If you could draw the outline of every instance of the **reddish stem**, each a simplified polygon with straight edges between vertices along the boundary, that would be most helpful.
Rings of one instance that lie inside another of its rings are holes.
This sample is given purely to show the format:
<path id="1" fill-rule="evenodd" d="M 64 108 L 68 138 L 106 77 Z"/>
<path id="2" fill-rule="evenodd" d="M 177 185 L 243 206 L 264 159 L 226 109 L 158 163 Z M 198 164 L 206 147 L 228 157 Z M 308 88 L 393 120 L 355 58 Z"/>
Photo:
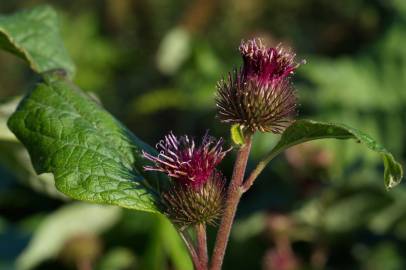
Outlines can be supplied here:
<path id="1" fill-rule="evenodd" d="M 227 193 L 227 198 L 225 204 L 225 208 L 224 213 L 222 217 L 220 226 L 217 235 L 216 241 L 210 266 L 210 270 L 219 270 L 221 269 L 227 245 L 238 204 L 243 193 L 242 185 L 246 167 L 251 147 L 251 136 L 248 136 L 245 144 L 238 151 L 232 177 Z"/>
<path id="2" fill-rule="evenodd" d="M 244 193 L 250 189 L 256 179 L 259 175 L 265 168 L 268 163 L 283 150 L 281 149 L 280 148 L 277 152 L 271 151 L 267 156 L 266 154 L 265 158 L 260 161 L 257 165 L 255 169 L 251 172 L 249 176 L 244 182 L 243 187 L 243 191 Z"/>
<path id="3" fill-rule="evenodd" d="M 196 224 L 197 243 L 198 255 L 200 259 L 200 262 L 203 268 L 203 269 L 207 270 L 208 268 L 208 260 L 207 241 L 206 228 L 205 224 L 198 224 L 197 226 Z"/>

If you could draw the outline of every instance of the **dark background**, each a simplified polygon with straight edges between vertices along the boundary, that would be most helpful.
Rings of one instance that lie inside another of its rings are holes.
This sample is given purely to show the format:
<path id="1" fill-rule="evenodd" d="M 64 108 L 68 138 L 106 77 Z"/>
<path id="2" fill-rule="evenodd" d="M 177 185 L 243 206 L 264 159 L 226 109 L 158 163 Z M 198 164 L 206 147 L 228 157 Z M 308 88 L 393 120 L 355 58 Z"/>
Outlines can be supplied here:
<path id="1" fill-rule="evenodd" d="M 214 94 L 216 81 L 242 62 L 237 49 L 241 39 L 260 37 L 269 45 L 283 44 L 294 48 L 299 58 L 308 61 L 297 70 L 295 82 L 300 102 L 299 117 L 344 123 L 364 131 L 380 142 L 403 162 L 406 156 L 406 0 L 348 0 L 339 1 L 317 0 L 233 0 L 162 1 L 158 0 L 102 0 L 12 1 L 0 0 L 0 12 L 4 14 L 46 3 L 57 9 L 66 46 L 77 66 L 76 83 L 84 90 L 93 92 L 107 109 L 142 139 L 152 145 L 171 130 L 176 134 L 188 134 L 199 137 L 208 129 L 213 136 L 224 137 L 230 144 L 228 127 L 215 120 Z M 406 269 L 406 187 L 402 185 L 387 193 L 383 184 L 383 168 L 379 156 L 354 142 L 328 140 L 294 147 L 273 161 L 242 200 L 223 269 L 295 270 L 300 269 L 346 269 L 389 270 Z M 60 196 L 50 184 L 40 184 L 30 169 L 29 161 L 18 143 L 1 137 L 6 132 L 4 124 L 0 136 L 0 269 L 15 269 L 15 262 L 34 261 L 32 269 L 87 269 L 79 262 L 88 260 L 93 261 L 96 269 L 191 269 L 183 247 L 170 225 L 163 219 L 152 215 L 114 209 L 105 214 L 96 214 L 89 224 L 80 224 L 69 231 L 70 222 L 63 222 L 54 227 L 45 225 L 66 215 L 67 220 L 80 220 L 79 208 L 87 206 L 73 204 Z M 4 105 L 22 94 L 38 80 L 21 61 L 1 50 L 0 55 L 0 116 L 4 122 L 11 109 Z M 260 133 L 255 139 L 248 170 L 275 144 L 278 136 Z M 229 155 L 221 166 L 228 177 L 232 168 L 233 155 Z M 31 255 L 21 256 L 31 247 Z M 82 231 L 79 225 L 89 229 Z"/>

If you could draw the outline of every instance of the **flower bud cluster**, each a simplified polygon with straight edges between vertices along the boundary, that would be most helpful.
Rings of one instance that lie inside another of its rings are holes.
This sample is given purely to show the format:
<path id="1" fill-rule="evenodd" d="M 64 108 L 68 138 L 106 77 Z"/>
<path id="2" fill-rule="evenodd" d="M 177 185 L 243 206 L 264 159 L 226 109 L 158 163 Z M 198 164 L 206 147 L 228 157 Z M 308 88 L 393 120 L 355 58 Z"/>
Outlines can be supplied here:
<path id="1" fill-rule="evenodd" d="M 294 89 L 290 81 L 290 76 L 299 65 L 295 60 L 295 54 L 279 46 L 272 48 L 265 47 L 260 40 L 251 40 L 241 43 L 239 50 L 243 59 L 243 65 L 239 70 L 235 70 L 226 77 L 218 82 L 216 101 L 219 119 L 223 122 L 239 125 L 243 130 L 252 133 L 257 131 L 266 132 L 281 133 L 291 122 L 296 109 L 296 98 Z M 206 134 L 200 143 L 196 144 L 194 140 L 187 136 L 176 137 L 172 132 L 159 142 L 156 147 L 159 153 L 155 155 L 145 152 L 143 154 L 145 158 L 151 161 L 151 165 L 144 167 L 145 171 L 158 171 L 167 174 L 171 180 L 171 186 L 161 194 L 165 214 L 181 229 L 198 224 L 215 224 L 222 214 L 225 195 L 225 180 L 220 172 L 216 168 L 229 150 L 223 150 L 223 139 L 216 140 Z"/>

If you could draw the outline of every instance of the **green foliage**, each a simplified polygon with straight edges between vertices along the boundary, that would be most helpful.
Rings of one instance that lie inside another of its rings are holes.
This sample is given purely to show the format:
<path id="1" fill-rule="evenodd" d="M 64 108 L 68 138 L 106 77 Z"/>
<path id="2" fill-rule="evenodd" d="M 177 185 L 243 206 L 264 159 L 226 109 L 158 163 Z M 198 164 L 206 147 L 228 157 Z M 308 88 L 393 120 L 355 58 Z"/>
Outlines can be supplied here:
<path id="1" fill-rule="evenodd" d="M 385 241 L 371 248 L 365 246 L 361 246 L 357 247 L 354 253 L 357 258 L 361 261 L 362 265 L 362 269 L 373 270 L 381 270 L 379 269 L 393 270 L 404 269 L 405 265 L 402 255 L 397 248 L 395 244 L 388 241 Z"/>
<path id="2" fill-rule="evenodd" d="M 62 192 L 73 198 L 85 201 L 112 204 L 128 208 L 153 212 L 157 211 L 157 199 L 144 177 L 142 167 L 145 164 L 140 152 L 148 147 L 127 130 L 115 119 L 70 82 L 56 75 L 51 75 L 25 98 L 19 106 L 16 112 L 10 118 L 8 123 L 10 128 L 27 148 L 30 153 L 34 166 L 38 173 L 50 172 L 54 174 L 56 187 Z"/>
<path id="3" fill-rule="evenodd" d="M 343 198 L 339 198 L 331 205 L 327 209 L 324 213 L 325 215 L 322 220 L 324 229 L 329 232 L 340 233 L 350 232 L 364 224 L 367 223 L 371 215 L 382 206 L 385 199 L 381 194 L 375 194 L 372 192 L 359 192 Z"/>
<path id="4" fill-rule="evenodd" d="M 113 226 L 117 222 L 121 215 L 121 209 L 113 206 L 101 206 L 82 203 L 73 203 L 62 208 L 47 217 L 40 225 L 26 249 L 22 252 L 17 261 L 17 265 L 18 269 L 25 270 L 32 269 L 44 260 L 56 257 L 60 253 L 65 243 L 73 237 L 84 235 L 96 235 L 101 233 Z"/>
<path id="5" fill-rule="evenodd" d="M 197 1 L 186 5 L 181 0 L 169 5 L 157 0 L 134 4 L 131 0 L 116 1 L 51 1 L 65 17 L 61 22 L 66 45 L 79 71 L 74 81 L 85 90 L 96 91 L 104 104 L 132 130 L 136 130 L 147 141 L 154 142 L 167 130 L 200 134 L 203 126 L 218 135 L 228 136 L 230 130 L 215 123 L 213 116 L 213 94 L 215 82 L 226 68 L 241 64 L 234 48 L 241 38 L 248 38 L 247 33 L 259 33 L 267 40 L 278 40 L 299 50 L 298 56 L 305 54 L 309 64 L 299 68 L 300 81 L 308 84 L 298 85 L 301 106 L 300 113 L 312 118 L 342 122 L 366 131 L 385 145 L 401 160 L 405 158 L 405 69 L 405 0 L 387 2 L 353 0 L 335 4 L 314 0 L 310 5 L 301 1 L 237 1 L 231 5 L 219 5 L 210 13 L 210 1 Z M 404 196 L 406 190 L 403 185 L 387 193 L 380 187 L 381 166 L 377 166 L 379 156 L 373 151 L 360 151 L 361 146 L 334 140 L 321 140 L 304 145 L 330 157 L 321 176 L 314 172 L 314 160 L 321 156 L 292 148 L 268 167 L 254 185 L 255 192 L 244 196 L 227 255 L 230 259 L 223 269 L 259 269 L 263 256 L 277 241 L 268 232 L 268 213 L 275 210 L 294 219 L 298 224 L 287 233 L 285 241 L 300 242 L 292 248 L 295 254 L 303 264 L 301 269 L 403 269 L 406 225 Z M 53 176 L 49 174 L 36 175 L 29 160 L 28 153 L 5 126 L 5 120 L 14 107 L 0 108 L 0 254 L 0 269 L 14 269 L 12 263 L 19 250 L 13 246 L 23 247 L 26 239 L 17 234 L 22 224 L 31 223 L 39 217 L 53 216 L 56 202 L 44 196 L 43 189 L 54 192 Z M 188 260 L 182 243 L 163 240 L 177 237 L 175 230 L 161 216 L 135 211 L 124 211 L 132 214 L 122 218 L 126 224 L 133 219 L 142 229 L 132 223 L 128 226 L 110 229 L 111 238 L 104 236 L 105 252 L 95 269 L 120 269 L 153 266 L 159 269 L 187 269 Z M 0 74 L 2 97 L 21 94 L 32 82 L 32 76 L 8 55 L 0 53 L 0 61 L 5 68 Z M 277 143 L 278 135 L 258 134 L 254 141 L 250 167 Z M 324 268 L 311 265 L 310 260 L 321 255 L 311 250 L 320 245 L 326 248 L 327 264 Z M 34 3 L 17 1 L 1 1 L 0 10 L 11 10 L 29 6 Z M 14 47 L 3 32 L 0 43 L 27 61 L 26 56 Z M 306 161 L 304 169 L 297 171 L 296 164 L 290 160 L 290 150 Z M 16 175 L 19 181 L 42 193 L 35 193 L 16 183 L 10 175 Z M 58 269 L 62 266 L 57 260 L 38 269 Z M 227 159 L 223 166 L 225 172 L 231 172 Z"/>
<path id="6" fill-rule="evenodd" d="M 30 10 L 24 11 L 8 16 L 0 16 L 0 47 L 12 53 L 28 62 L 33 71 L 41 73 L 54 69 L 62 68 L 66 70 L 70 76 L 73 76 L 75 68 L 65 49 L 62 41 L 59 35 L 58 21 L 56 12 L 50 6 L 41 6 Z"/>
<path id="7" fill-rule="evenodd" d="M 189 56 L 190 50 L 190 37 L 188 32 L 181 28 L 179 28 L 170 30 L 161 43 L 161 45 L 157 54 L 157 65 L 160 70 L 164 73 L 169 74 L 173 74 L 181 66 L 185 59 Z"/>
<path id="8" fill-rule="evenodd" d="M 175 229 L 168 219 L 162 216 L 158 215 L 152 218 L 154 218 L 156 222 L 150 227 L 148 227 L 149 236 L 149 240 L 140 269 L 146 269 L 157 270 L 164 269 L 166 264 L 166 259 L 168 256 L 176 269 L 189 270 L 193 269 L 192 263 L 190 259 L 185 246 L 183 242 L 180 238 Z"/>
<path id="9" fill-rule="evenodd" d="M 119 248 L 115 248 L 108 253 L 104 256 L 103 257 L 101 262 L 97 269 L 102 270 L 114 270 L 133 269 L 136 267 L 136 263 L 137 261 L 136 257 L 132 254 L 131 250 L 121 247 L 117 247 Z"/>
<path id="10" fill-rule="evenodd" d="M 45 174 L 37 175 L 31 164 L 29 155 L 25 147 L 19 142 L 15 136 L 7 127 L 7 121 L 16 108 L 21 99 L 20 96 L 0 105 L 0 164 L 14 174 L 15 176 L 20 182 L 38 192 L 44 193 L 55 198 L 68 199 L 63 194 L 56 190 L 52 174 Z"/>
<path id="11" fill-rule="evenodd" d="M 61 17 L 61 31 L 65 45 L 69 52 L 75 64 L 80 72 L 75 73 L 75 83 L 83 89 L 93 91 L 99 94 L 101 89 L 105 90 L 109 95 L 114 95 L 114 90 L 111 85 L 113 75 L 119 59 L 119 51 L 113 46 L 112 42 L 99 34 L 100 30 L 100 26 L 94 14 L 87 12 L 67 16 L 67 15 Z"/>
<path id="12" fill-rule="evenodd" d="M 286 129 L 277 145 L 274 147 L 268 155 L 270 159 L 289 147 L 302 143 L 313 140 L 330 138 L 341 139 L 354 139 L 363 144 L 370 149 L 382 155 L 382 158 L 385 166 L 384 177 L 384 181 L 386 188 L 390 189 L 399 184 L 403 176 L 403 171 L 402 167 L 394 158 L 392 154 L 367 135 L 360 131 L 342 124 L 317 122 L 310 120 L 298 120 Z"/>

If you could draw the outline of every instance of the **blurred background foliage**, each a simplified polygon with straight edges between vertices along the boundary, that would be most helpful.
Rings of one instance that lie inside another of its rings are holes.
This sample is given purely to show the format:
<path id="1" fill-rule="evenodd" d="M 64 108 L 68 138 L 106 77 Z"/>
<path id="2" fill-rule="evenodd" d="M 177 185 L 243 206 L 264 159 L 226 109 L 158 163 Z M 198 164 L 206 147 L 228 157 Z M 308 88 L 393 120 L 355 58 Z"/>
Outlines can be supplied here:
<path id="1" fill-rule="evenodd" d="M 209 129 L 213 135 L 229 138 L 229 131 L 215 119 L 214 93 L 216 81 L 242 62 L 236 49 L 241 39 L 259 36 L 272 46 L 280 42 L 295 49 L 300 59 L 306 59 L 308 64 L 301 66 L 296 77 L 296 85 L 300 99 L 300 117 L 346 123 L 370 134 L 402 160 L 406 159 L 406 0 L 349 0 L 339 1 L 317 0 L 249 0 L 174 0 L 170 1 L 152 0 L 53 0 L 1 0 L 0 13 L 8 13 L 42 4 L 52 4 L 60 13 L 62 31 L 66 46 L 77 65 L 76 83 L 85 90 L 95 93 L 104 106 L 141 138 L 153 145 L 168 131 L 199 136 Z M 352 142 L 327 141 L 294 147 L 272 162 L 242 201 L 226 258 L 224 269 L 296 270 L 342 269 L 389 270 L 406 269 L 406 187 L 402 185 L 389 192 L 385 191 L 382 182 L 383 167 L 379 165 L 379 157 Z M 52 175 L 35 176 L 26 152 L 4 125 L 20 96 L 38 80 L 19 59 L 0 51 L 0 269 L 88 269 L 89 263 L 102 270 L 147 269 L 192 269 L 184 247 L 171 226 L 164 218 L 144 213 L 72 202 L 54 189 Z M 253 168 L 258 160 L 277 140 L 277 136 L 260 134 L 256 137 L 249 169 Z M 225 174 L 230 176 L 233 159 L 230 155 L 222 165 Z"/>

